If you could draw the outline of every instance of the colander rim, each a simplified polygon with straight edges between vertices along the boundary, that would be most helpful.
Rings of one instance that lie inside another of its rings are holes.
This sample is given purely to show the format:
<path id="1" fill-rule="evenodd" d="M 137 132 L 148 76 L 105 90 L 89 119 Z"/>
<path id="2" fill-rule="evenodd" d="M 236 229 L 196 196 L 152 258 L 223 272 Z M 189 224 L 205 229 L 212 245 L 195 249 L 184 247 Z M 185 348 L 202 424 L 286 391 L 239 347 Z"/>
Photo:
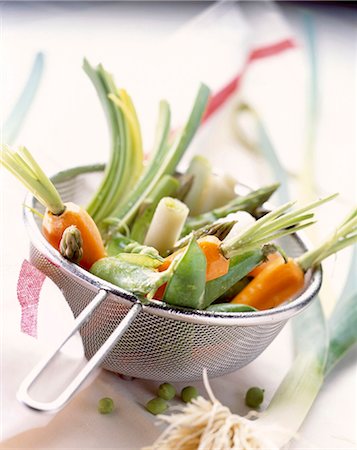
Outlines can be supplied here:
<path id="1" fill-rule="evenodd" d="M 37 199 L 29 192 L 25 199 L 23 210 L 24 223 L 32 243 L 51 263 L 65 271 L 69 276 L 82 284 L 90 285 L 93 290 L 104 289 L 125 302 L 142 303 L 145 312 L 159 316 L 182 321 L 207 325 L 248 326 L 259 325 L 286 320 L 304 310 L 316 296 L 322 284 L 322 269 L 320 265 L 313 270 L 309 270 L 306 275 L 307 284 L 303 291 L 293 299 L 273 309 L 252 312 L 230 313 L 194 310 L 185 308 L 174 307 L 158 300 L 148 301 L 99 278 L 75 264 L 68 261 L 55 249 L 50 245 L 41 232 L 36 222 L 34 212 L 27 205 L 33 208 Z M 55 183 L 65 181 L 75 176 L 104 170 L 105 164 L 97 164 L 74 167 L 54 174 L 50 179 Z M 288 236 L 298 242 L 302 249 L 309 249 L 305 239 L 300 233 L 294 233 Z M 264 208 L 273 209 L 269 203 L 265 203 Z M 250 189 L 248 186 L 238 183 L 239 186 Z"/>

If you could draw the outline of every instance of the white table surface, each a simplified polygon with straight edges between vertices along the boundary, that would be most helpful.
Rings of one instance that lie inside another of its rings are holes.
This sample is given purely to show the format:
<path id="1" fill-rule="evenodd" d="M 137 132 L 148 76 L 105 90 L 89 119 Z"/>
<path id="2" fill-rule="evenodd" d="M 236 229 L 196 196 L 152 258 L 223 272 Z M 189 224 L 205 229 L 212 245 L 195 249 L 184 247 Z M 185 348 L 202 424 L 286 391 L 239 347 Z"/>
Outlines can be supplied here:
<path id="1" fill-rule="evenodd" d="M 142 96 L 153 86 L 148 86 L 145 68 L 150 52 L 172 36 L 184 23 L 208 6 L 203 3 L 145 3 L 37 3 L 26 2 L 2 5 L 2 82 L 2 115 L 6 116 L 22 87 L 36 52 L 42 49 L 46 55 L 45 74 L 33 107 L 16 142 L 26 145 L 36 156 L 48 174 L 72 166 L 105 160 L 108 154 L 108 140 L 105 123 L 94 92 L 81 70 L 81 59 L 85 54 L 94 62 L 103 62 L 115 75 L 117 82 L 139 98 L 138 109 L 145 112 L 144 136 L 149 141 L 154 109 Z M 1 171 L 1 433 L 1 448 L 42 448 L 51 449 L 126 448 L 135 449 L 153 442 L 160 430 L 154 426 L 155 419 L 141 407 L 153 394 L 158 382 L 123 380 L 108 372 L 99 371 L 65 409 L 55 415 L 41 414 L 29 410 L 16 400 L 16 390 L 22 379 L 62 332 L 71 325 L 71 315 L 60 293 L 52 283 L 46 280 L 40 300 L 38 341 L 19 332 L 20 310 L 16 296 L 16 284 L 21 263 L 28 255 L 28 241 L 22 221 L 21 212 L 25 189 L 7 173 Z M 355 20 L 350 10 L 336 10 L 332 15 L 330 7 L 312 9 L 316 20 L 319 64 L 320 118 L 317 142 L 316 180 L 320 193 L 340 191 L 340 199 L 319 215 L 327 231 L 356 201 L 356 39 Z M 355 348 L 327 379 L 301 431 L 301 438 L 293 448 L 356 449 L 357 353 Z M 288 99 L 283 85 L 274 85 L 274 64 L 268 67 L 264 77 L 259 63 L 250 70 L 241 92 L 261 111 L 284 165 L 291 171 L 299 172 L 303 134 L 296 131 L 304 125 L 301 117 L 305 106 L 297 100 L 302 94 L 294 91 Z M 213 389 L 219 399 L 237 413 L 246 413 L 243 400 L 244 392 L 252 385 L 265 386 L 267 404 L 292 360 L 291 330 L 288 324 L 278 337 L 259 358 L 238 372 L 211 380 Z M 269 175 L 259 161 L 232 142 L 228 125 L 229 106 L 209 123 L 188 155 L 199 151 L 247 184 L 258 185 L 269 180 Z M 332 294 L 337 296 L 343 284 L 350 253 L 346 251 L 326 264 L 325 274 Z M 286 4 L 283 9 L 288 22 L 298 37 L 302 37 L 301 16 L 296 6 Z M 109 417 L 100 416 L 96 411 L 97 399 L 110 395 L 117 404 L 116 413 Z M 298 89 L 303 89 L 303 77 L 298 80 Z M 194 383 L 203 394 L 202 383 Z M 299 192 L 292 180 L 292 192 Z M 249 13 L 250 4 L 242 4 Z M 188 383 L 176 383 L 178 388 Z M 147 99 L 155 98 L 152 92 Z"/>

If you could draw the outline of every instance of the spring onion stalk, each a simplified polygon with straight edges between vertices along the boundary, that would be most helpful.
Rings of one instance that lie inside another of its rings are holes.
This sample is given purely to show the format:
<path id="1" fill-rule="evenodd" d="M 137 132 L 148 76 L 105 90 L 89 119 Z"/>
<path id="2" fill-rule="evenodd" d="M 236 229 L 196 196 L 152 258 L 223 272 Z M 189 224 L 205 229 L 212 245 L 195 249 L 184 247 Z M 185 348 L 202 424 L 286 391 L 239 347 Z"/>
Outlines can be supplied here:
<path id="1" fill-rule="evenodd" d="M 227 219 L 231 218 L 235 220 L 236 220 L 236 222 L 229 233 L 225 238 L 227 240 L 242 234 L 242 232 L 248 228 L 250 226 L 255 223 L 256 220 L 252 215 L 245 211 L 238 211 L 238 212 L 230 214 L 227 218 Z"/>
<path id="2" fill-rule="evenodd" d="M 164 175 L 154 188 L 147 199 L 145 199 L 139 210 L 132 227 L 130 235 L 131 238 L 139 243 L 143 243 L 157 206 L 162 197 L 173 197 L 180 187 L 180 183 L 178 179 L 170 175 Z"/>
<path id="3" fill-rule="evenodd" d="M 117 88 L 111 75 L 99 64 L 97 68 L 93 67 L 84 59 L 83 67 L 93 84 L 106 114 L 111 135 L 111 149 L 109 161 L 106 167 L 102 182 L 86 208 L 89 213 L 97 223 L 109 216 L 116 207 L 124 201 L 141 174 L 143 167 L 143 155 L 141 133 L 134 106 L 128 94 L 123 90 Z"/>
<path id="4" fill-rule="evenodd" d="M 131 195 L 128 197 L 126 205 L 122 205 L 119 210 L 114 211 L 112 215 L 103 221 L 106 226 L 105 237 L 109 241 L 113 220 L 119 225 L 119 230 L 128 226 L 156 185 L 161 180 L 161 175 L 157 178 L 157 174 L 160 169 L 163 159 L 168 149 L 168 139 L 170 127 L 170 116 L 171 118 L 170 107 L 166 101 L 161 101 L 159 107 L 158 121 L 156 131 L 155 140 L 151 157 L 144 171 L 142 176 L 134 188 Z"/>
<path id="5" fill-rule="evenodd" d="M 239 255 L 287 235 L 307 227 L 314 223 L 313 218 L 313 213 L 307 212 L 317 207 L 336 197 L 335 194 L 309 204 L 291 212 L 287 212 L 296 202 L 288 202 L 265 215 L 249 226 L 241 233 L 228 240 L 224 240 L 220 246 L 223 255 L 229 258 Z"/>
<path id="6" fill-rule="evenodd" d="M 25 147 L 20 147 L 17 152 L 13 151 L 6 145 L 2 144 L 0 147 L 0 163 L 14 175 L 18 180 L 22 182 L 25 187 L 54 215 L 59 215 L 63 213 L 65 209 L 64 203 L 62 201 L 57 190 L 39 166 L 30 153 Z"/>
<path id="7" fill-rule="evenodd" d="M 159 119 L 156 136 L 153 155 L 143 175 L 124 204 L 120 205 L 113 213 L 112 216 L 119 219 L 123 224 L 130 225 L 142 203 L 150 193 L 164 174 L 173 174 L 177 166 L 199 126 L 208 101 L 210 91 L 206 85 L 202 84 L 199 89 L 190 115 L 183 129 L 174 143 L 170 147 L 168 144 L 168 136 L 170 125 L 170 112 L 168 104 L 163 101 L 160 105 Z"/>
<path id="8" fill-rule="evenodd" d="M 189 212 L 188 207 L 183 202 L 171 197 L 163 197 L 158 204 L 147 232 L 144 243 L 145 245 L 154 247 L 158 250 L 160 254 L 165 254 L 170 251 L 179 237 Z"/>
<path id="9" fill-rule="evenodd" d="M 29 76 L 23 89 L 15 105 L 9 115 L 4 122 L 2 129 L 2 142 L 9 144 L 12 144 L 16 138 L 23 124 L 27 114 L 32 104 L 39 86 L 42 77 L 44 66 L 44 55 L 41 53 L 37 53 Z"/>
<path id="10" fill-rule="evenodd" d="M 129 168 L 132 170 L 131 175 L 132 183 L 129 187 L 140 177 L 143 167 L 143 146 L 140 125 L 135 108 L 131 99 L 131 98 L 124 89 L 119 89 L 117 95 L 109 94 L 108 97 L 123 113 L 128 123 L 131 140 L 131 145 L 132 151 L 129 153 L 130 157 L 130 161 Z"/>
<path id="11" fill-rule="evenodd" d="M 305 270 L 310 267 L 318 265 L 322 260 L 335 253 L 357 242 L 357 208 L 355 208 L 335 230 L 331 234 L 324 242 L 315 248 L 305 253 L 297 259 L 298 264 Z"/>

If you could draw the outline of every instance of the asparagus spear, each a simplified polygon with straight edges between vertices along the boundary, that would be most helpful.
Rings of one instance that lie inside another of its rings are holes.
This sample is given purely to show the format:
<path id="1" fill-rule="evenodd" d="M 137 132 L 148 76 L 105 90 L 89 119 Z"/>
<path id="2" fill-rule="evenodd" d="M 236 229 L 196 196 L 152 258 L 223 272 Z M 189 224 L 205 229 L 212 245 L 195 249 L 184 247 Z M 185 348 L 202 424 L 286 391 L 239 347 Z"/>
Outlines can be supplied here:
<path id="1" fill-rule="evenodd" d="M 225 220 L 219 219 L 219 220 L 211 224 L 202 227 L 198 229 L 193 231 L 179 240 L 172 249 L 170 253 L 174 252 L 186 246 L 189 242 L 193 235 L 197 240 L 201 237 L 209 235 L 218 237 L 222 242 L 231 230 L 235 224 L 237 220 Z"/>
<path id="2" fill-rule="evenodd" d="M 276 190 L 279 186 L 279 184 L 273 184 L 254 191 L 245 196 L 239 196 L 234 199 L 223 206 L 206 213 L 187 219 L 186 223 L 181 236 L 185 236 L 193 230 L 196 230 L 210 224 L 215 221 L 228 215 L 228 214 L 242 210 L 252 213 L 260 206 L 266 202 Z"/>

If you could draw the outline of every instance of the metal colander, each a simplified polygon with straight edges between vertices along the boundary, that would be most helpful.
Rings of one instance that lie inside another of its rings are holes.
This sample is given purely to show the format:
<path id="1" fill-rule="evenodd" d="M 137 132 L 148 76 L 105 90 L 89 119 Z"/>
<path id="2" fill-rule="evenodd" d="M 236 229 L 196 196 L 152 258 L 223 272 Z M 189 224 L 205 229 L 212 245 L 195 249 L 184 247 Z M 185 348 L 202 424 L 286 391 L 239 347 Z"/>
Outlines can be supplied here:
<path id="1" fill-rule="evenodd" d="M 275 338 L 289 318 L 303 310 L 317 294 L 322 280 L 321 267 L 306 275 L 306 288 L 298 297 L 274 309 L 250 313 L 216 313 L 171 307 L 159 301 L 146 302 L 132 294 L 94 276 L 80 267 L 65 260 L 42 236 L 38 219 L 28 208 L 24 208 L 24 218 L 31 239 L 30 256 L 31 263 L 53 280 L 63 293 L 76 319 L 72 332 L 65 337 L 61 345 L 24 380 L 19 392 L 20 398 L 31 407 L 43 410 L 59 408 L 70 398 L 89 373 L 99 364 L 105 369 L 125 375 L 144 379 L 174 381 L 191 381 L 201 379 L 204 367 L 211 378 L 235 371 L 255 359 Z M 49 403 L 40 403 L 29 397 L 28 390 L 39 374 L 63 345 L 79 329 L 86 357 L 90 361 L 57 400 Z M 52 178 L 64 201 L 71 201 L 84 205 L 91 195 L 103 165 L 76 168 L 60 173 Z M 297 234 L 282 238 L 280 243 L 291 257 L 298 256 L 307 249 L 303 241 Z M 44 209 L 30 194 L 25 203 L 38 210 Z"/>

